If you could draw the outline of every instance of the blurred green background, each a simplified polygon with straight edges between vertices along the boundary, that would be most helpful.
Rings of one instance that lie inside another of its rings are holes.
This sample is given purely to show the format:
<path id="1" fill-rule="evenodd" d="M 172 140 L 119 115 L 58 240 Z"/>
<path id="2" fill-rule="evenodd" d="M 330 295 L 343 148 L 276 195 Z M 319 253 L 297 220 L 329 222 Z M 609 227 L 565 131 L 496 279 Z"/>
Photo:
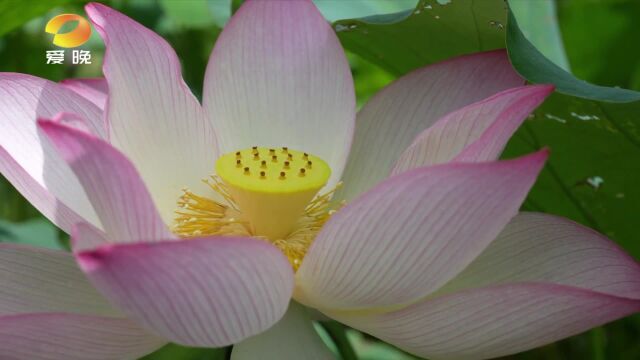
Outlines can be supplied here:
<path id="1" fill-rule="evenodd" d="M 638 93 L 617 94 L 618 87 L 640 91 L 640 0 L 512 0 L 507 4 L 502 0 L 315 0 L 322 12 L 333 25 L 347 51 L 354 77 L 359 105 L 389 82 L 415 68 L 457 55 L 482 50 L 505 47 L 505 34 L 520 29 L 539 51 L 561 68 L 586 81 L 612 88 L 595 90 L 592 97 L 559 85 L 560 94 L 555 94 L 527 120 L 508 146 L 504 156 L 511 157 L 548 145 L 552 150 L 552 157 L 523 208 L 566 216 L 604 233 L 640 260 L 640 241 L 637 236 L 640 220 L 640 106 Z M 63 0 L 0 0 L 0 71 L 28 73 L 55 81 L 75 77 L 100 77 L 104 47 L 96 32 L 82 48 L 92 51 L 92 65 L 46 65 L 45 51 L 54 49 L 50 36 L 42 30 L 52 16 L 67 12 L 82 14 L 85 1 Z M 171 43 L 183 62 L 183 76 L 198 98 L 201 93 L 203 76 L 209 54 L 222 27 L 241 2 L 236 0 L 109 0 L 104 2 L 157 32 Z M 640 316 L 636 315 L 557 343 L 508 358 L 514 359 L 640 359 Z M 53 248 L 67 248 L 68 238 L 39 214 L 4 178 L 0 177 L 0 241 L 21 242 Z M 358 332 L 335 323 L 317 325 L 324 339 L 346 359 L 415 359 L 409 355 Z M 193 349 L 170 345 L 144 359 L 226 359 L 230 349 Z M 524 49 L 525 44 L 512 37 L 508 42 L 512 59 L 524 54 L 525 63 L 513 61 L 520 73 L 532 72 L 535 76 L 524 76 L 534 82 L 545 82 L 534 78 L 552 70 L 538 68 L 528 62 L 531 57 Z M 617 104 L 601 101 L 611 93 L 615 101 L 629 94 L 634 99 Z M 512 8 L 521 28 L 507 22 L 507 5 Z"/>

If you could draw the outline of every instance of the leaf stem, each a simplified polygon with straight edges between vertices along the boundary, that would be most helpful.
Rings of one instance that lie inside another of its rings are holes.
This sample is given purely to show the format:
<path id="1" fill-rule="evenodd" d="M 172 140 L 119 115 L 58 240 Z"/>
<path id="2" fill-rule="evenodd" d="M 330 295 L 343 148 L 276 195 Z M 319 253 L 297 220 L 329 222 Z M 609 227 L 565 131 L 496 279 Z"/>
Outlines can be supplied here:
<path id="1" fill-rule="evenodd" d="M 357 356 L 346 335 L 345 327 L 341 324 L 333 321 L 329 321 L 327 322 L 322 322 L 320 323 L 325 329 L 335 344 L 342 359 L 345 360 L 357 360 Z"/>
<path id="2" fill-rule="evenodd" d="M 591 342 L 592 348 L 593 360 L 605 360 L 605 335 L 603 327 L 599 327 L 591 330 L 590 334 L 591 336 Z"/>

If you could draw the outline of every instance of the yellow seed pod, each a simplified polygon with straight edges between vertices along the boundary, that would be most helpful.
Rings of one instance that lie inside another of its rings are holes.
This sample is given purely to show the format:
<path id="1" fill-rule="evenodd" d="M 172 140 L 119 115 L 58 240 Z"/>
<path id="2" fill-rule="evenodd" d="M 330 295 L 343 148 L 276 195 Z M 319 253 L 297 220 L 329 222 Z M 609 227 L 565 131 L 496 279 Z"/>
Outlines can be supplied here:
<path id="1" fill-rule="evenodd" d="M 276 239 L 285 237 L 291 230 L 306 207 L 320 189 L 326 185 L 331 174 L 331 169 L 325 161 L 316 156 L 284 147 L 277 150 L 273 148 L 254 147 L 222 155 L 217 161 L 215 167 L 216 173 L 225 183 L 243 215 L 250 225 L 250 231 L 255 235 Z M 239 159 L 242 165 L 238 166 Z"/>

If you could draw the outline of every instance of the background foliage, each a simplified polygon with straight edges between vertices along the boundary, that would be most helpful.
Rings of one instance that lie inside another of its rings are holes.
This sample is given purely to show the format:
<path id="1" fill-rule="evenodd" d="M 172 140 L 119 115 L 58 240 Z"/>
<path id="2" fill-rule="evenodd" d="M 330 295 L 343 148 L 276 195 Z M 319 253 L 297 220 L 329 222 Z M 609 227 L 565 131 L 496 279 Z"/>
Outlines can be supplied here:
<path id="1" fill-rule="evenodd" d="M 331 22 L 348 54 L 355 80 L 359 105 L 392 80 L 416 68 L 458 55 L 478 51 L 507 47 L 514 67 L 531 83 L 555 83 L 557 90 L 525 123 L 509 144 L 504 156 L 513 157 L 546 146 L 551 148 L 552 156 L 523 207 L 527 209 L 564 215 L 600 231 L 616 241 L 636 258 L 640 260 L 640 241 L 637 234 L 640 221 L 640 63 L 640 47 L 634 45 L 640 37 L 640 2 L 632 0 L 397 0 L 314 0 L 326 17 Z M 201 93 L 203 74 L 210 51 L 221 28 L 242 1 L 236 0 L 106 0 L 107 4 L 126 14 L 165 37 L 175 49 L 182 61 L 184 78 L 198 97 Z M 73 0 L 30 1 L 18 0 L 0 0 L 0 71 L 28 73 L 57 81 L 70 77 L 99 77 L 104 47 L 96 33 L 85 47 L 93 53 L 93 65 L 45 65 L 45 51 L 53 48 L 43 28 L 51 17 L 64 12 L 81 13 L 85 1 Z M 509 358 L 514 359 L 640 359 L 640 316 L 636 315 L 570 339 Z M 56 229 L 23 199 L 4 179 L 0 177 L 0 241 L 22 242 L 53 248 L 67 248 L 67 236 Z M 336 323 L 326 323 L 317 327 L 324 339 L 345 359 L 413 359 L 409 355 Z M 148 360 L 183 359 L 226 359 L 230 349 L 193 349 L 170 345 L 144 358 Z"/>

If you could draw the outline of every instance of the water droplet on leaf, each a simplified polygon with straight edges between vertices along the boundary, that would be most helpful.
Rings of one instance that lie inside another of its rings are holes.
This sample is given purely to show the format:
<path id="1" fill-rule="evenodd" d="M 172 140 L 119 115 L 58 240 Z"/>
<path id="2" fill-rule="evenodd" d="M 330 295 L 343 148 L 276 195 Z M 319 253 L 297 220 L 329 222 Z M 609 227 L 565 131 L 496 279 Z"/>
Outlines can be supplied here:
<path id="1" fill-rule="evenodd" d="M 595 176 L 591 177 L 586 180 L 589 185 L 595 189 L 597 189 L 604 183 L 604 179 L 602 177 L 598 176 Z"/>
<path id="2" fill-rule="evenodd" d="M 346 31 L 348 30 L 348 26 L 343 24 L 336 24 L 334 28 L 336 32 L 341 32 Z"/>
<path id="3" fill-rule="evenodd" d="M 568 121 L 567 120 L 551 114 L 546 113 L 548 114 L 545 114 L 545 117 L 549 119 L 557 121 L 564 124 Z"/>
<path id="4" fill-rule="evenodd" d="M 569 113 L 574 117 L 580 120 L 586 121 L 593 120 L 599 120 L 600 118 L 596 115 L 592 115 L 586 114 L 582 115 L 574 112 Z"/>
<path id="5" fill-rule="evenodd" d="M 504 25 L 500 22 L 499 21 L 491 20 L 490 22 L 489 20 L 489 25 L 498 29 L 499 30 L 500 30 L 504 29 Z"/>

